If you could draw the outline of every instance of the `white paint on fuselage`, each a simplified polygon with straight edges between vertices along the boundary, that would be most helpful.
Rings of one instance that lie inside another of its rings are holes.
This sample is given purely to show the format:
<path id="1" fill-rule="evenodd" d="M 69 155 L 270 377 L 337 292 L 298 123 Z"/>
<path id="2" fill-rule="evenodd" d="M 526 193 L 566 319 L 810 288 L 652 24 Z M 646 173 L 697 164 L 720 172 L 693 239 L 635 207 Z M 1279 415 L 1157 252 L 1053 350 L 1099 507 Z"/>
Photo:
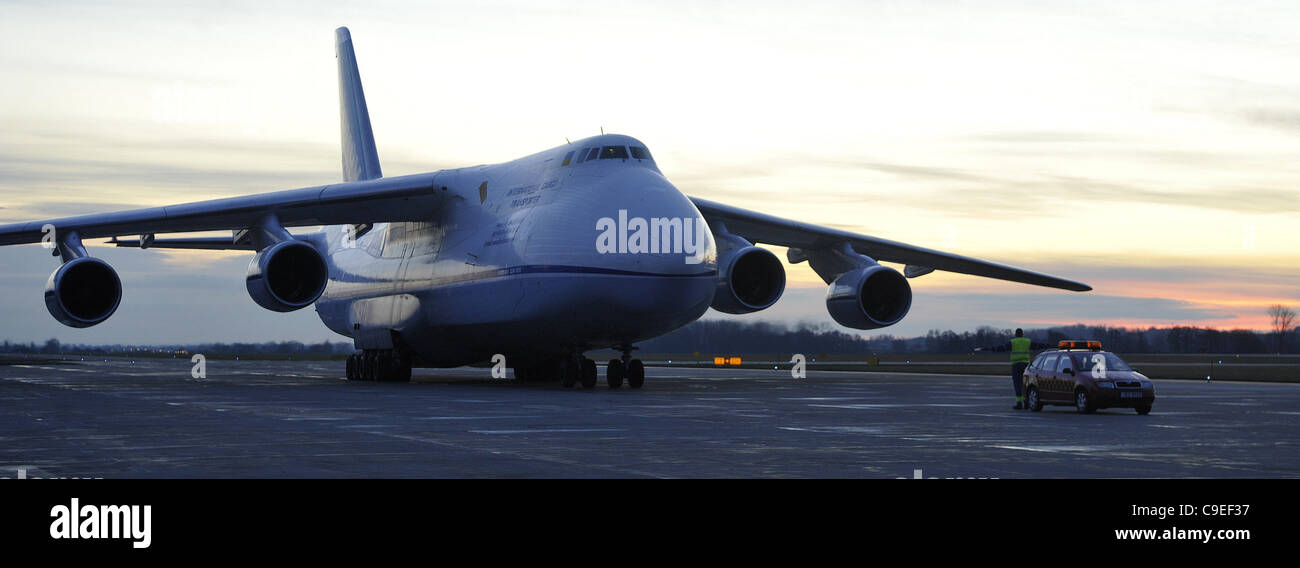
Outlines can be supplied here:
<path id="1" fill-rule="evenodd" d="M 482 360 L 494 353 L 525 356 L 553 355 L 567 350 L 607 347 L 661 335 L 697 319 L 711 303 L 716 269 L 716 247 L 711 232 L 706 231 L 701 263 L 687 262 L 687 253 L 601 254 L 596 249 L 597 221 L 624 211 L 641 218 L 679 218 L 706 223 L 692 202 L 664 177 L 651 159 L 596 159 L 578 163 L 578 153 L 595 146 L 646 146 L 632 137 L 603 134 L 505 163 L 440 171 L 432 174 L 438 192 L 445 186 L 448 199 L 423 222 L 380 223 L 350 243 L 343 227 L 328 227 L 311 238 L 326 251 L 331 280 L 315 307 L 323 322 L 332 330 L 355 339 L 360 348 L 383 348 L 395 329 L 403 342 L 431 364 L 456 365 Z"/>

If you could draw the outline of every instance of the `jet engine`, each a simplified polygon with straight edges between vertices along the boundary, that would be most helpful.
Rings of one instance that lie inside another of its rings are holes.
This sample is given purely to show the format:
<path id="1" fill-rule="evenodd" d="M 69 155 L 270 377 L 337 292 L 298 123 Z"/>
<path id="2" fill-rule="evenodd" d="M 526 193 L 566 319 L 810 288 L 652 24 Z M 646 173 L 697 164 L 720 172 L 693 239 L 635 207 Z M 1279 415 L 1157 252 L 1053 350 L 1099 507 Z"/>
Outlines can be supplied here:
<path id="1" fill-rule="evenodd" d="M 765 309 L 776 303 L 783 293 L 786 281 L 784 269 L 778 258 L 771 252 L 732 236 L 743 244 L 719 252 L 717 261 L 718 271 L 717 287 L 711 307 L 721 312 L 733 314 L 745 314 Z"/>
<path id="2" fill-rule="evenodd" d="M 872 263 L 843 273 L 830 284 L 826 299 L 827 309 L 834 320 L 847 327 L 858 329 L 876 329 L 897 323 L 909 312 L 912 298 L 910 286 L 905 277 L 896 270 Z"/>
<path id="3" fill-rule="evenodd" d="M 328 277 L 327 265 L 319 252 L 307 242 L 296 240 L 283 240 L 259 251 L 250 262 L 246 275 L 246 287 L 253 300 L 259 305 L 269 310 L 280 312 L 294 311 L 312 304 L 324 291 Z"/>
<path id="4" fill-rule="evenodd" d="M 47 309 L 56 320 L 70 327 L 83 328 L 95 325 L 108 319 L 116 310 L 120 302 L 122 291 L 120 279 L 114 269 L 104 261 L 93 257 L 83 256 L 66 262 L 53 272 L 47 282 L 44 294 Z"/>

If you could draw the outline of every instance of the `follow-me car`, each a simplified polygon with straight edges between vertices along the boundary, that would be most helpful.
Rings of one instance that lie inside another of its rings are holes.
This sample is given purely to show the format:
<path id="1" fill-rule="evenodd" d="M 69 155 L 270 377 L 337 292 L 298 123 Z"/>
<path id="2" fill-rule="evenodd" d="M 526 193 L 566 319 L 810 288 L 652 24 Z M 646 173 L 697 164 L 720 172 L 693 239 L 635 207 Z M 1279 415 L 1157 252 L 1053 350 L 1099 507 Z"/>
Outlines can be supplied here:
<path id="1" fill-rule="evenodd" d="M 1060 349 L 1039 354 L 1024 372 L 1024 379 L 1029 409 L 1039 412 L 1044 405 L 1074 405 L 1079 413 L 1091 413 L 1098 409 L 1111 407 L 1134 408 L 1138 414 L 1149 415 L 1155 398 L 1154 387 L 1151 380 L 1133 369 L 1114 353 L 1103 351 L 1100 341 L 1071 341 L 1060 341 Z"/>
<path id="2" fill-rule="evenodd" d="M 786 275 L 778 257 L 755 242 L 787 247 L 790 263 L 807 262 L 829 286 L 825 305 L 836 322 L 855 329 L 875 329 L 901 321 L 913 303 L 909 280 L 937 269 L 1075 291 L 1091 290 L 1085 284 L 986 261 L 758 213 L 684 195 L 661 173 L 647 145 L 632 137 L 610 134 L 584 139 L 504 163 L 388 178 L 382 176 L 349 30 L 336 29 L 344 183 L 176 205 L 0 226 L 0 245 L 43 242 L 64 262 L 46 283 L 45 302 L 52 316 L 68 326 L 85 327 L 103 322 L 118 309 L 122 285 L 111 266 L 89 255 L 82 239 L 111 237 L 116 246 L 147 248 L 231 249 L 255 251 L 245 276 L 248 293 L 258 305 L 282 313 L 313 305 L 326 327 L 353 339 L 357 352 L 347 360 L 349 380 L 407 380 L 412 366 L 458 366 L 506 356 L 518 379 L 557 379 L 590 387 L 597 383 L 597 366 L 584 352 L 613 347 L 624 354 L 607 364 L 609 386 L 642 386 L 644 365 L 630 356 L 635 343 L 690 324 L 710 307 L 726 313 L 748 313 L 771 307 L 783 293 Z M 230 230 L 231 236 L 158 238 L 156 234 Z M 318 232 L 291 234 L 286 227 L 325 226 Z M 905 264 L 902 274 L 877 262 Z"/>

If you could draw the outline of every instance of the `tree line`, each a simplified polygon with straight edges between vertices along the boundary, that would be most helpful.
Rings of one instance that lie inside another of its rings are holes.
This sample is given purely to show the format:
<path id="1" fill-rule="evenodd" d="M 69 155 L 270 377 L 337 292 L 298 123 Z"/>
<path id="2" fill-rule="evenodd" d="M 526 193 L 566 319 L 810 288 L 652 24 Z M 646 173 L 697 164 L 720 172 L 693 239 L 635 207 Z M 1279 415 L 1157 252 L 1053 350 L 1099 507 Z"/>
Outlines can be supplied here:
<path id="1" fill-rule="evenodd" d="M 857 335 L 838 330 L 805 326 L 788 328 L 768 323 L 748 323 L 720 320 L 701 320 L 661 337 L 639 343 L 640 351 L 648 353 L 703 353 L 707 354 L 790 353 L 866 354 L 921 353 L 948 354 L 969 352 L 978 347 L 989 347 L 1007 344 L 1014 335 L 1014 330 L 983 326 L 973 331 L 931 330 L 925 336 L 901 337 L 890 335 Z M 1244 330 L 1228 330 L 1187 326 L 1135 328 L 1077 324 L 1025 330 L 1026 335 L 1035 341 L 1053 345 L 1065 339 L 1099 340 L 1107 350 L 1123 353 L 1167 353 L 1174 354 L 1219 353 L 1259 354 L 1270 353 L 1300 353 L 1300 326 L 1282 334 Z"/>
<path id="2" fill-rule="evenodd" d="M 983 326 L 973 331 L 931 330 L 925 336 L 860 335 L 826 327 L 801 326 L 791 327 L 765 322 L 741 322 L 722 320 L 699 320 L 663 336 L 638 343 L 639 350 L 644 353 L 761 354 L 786 353 L 868 354 L 926 353 L 941 354 L 966 353 L 978 348 L 1007 344 L 1013 336 L 1013 330 Z M 1028 337 L 1038 342 L 1053 344 L 1066 339 L 1100 340 L 1107 350 L 1122 353 L 1166 353 L 1175 354 L 1220 353 L 1258 354 L 1275 353 L 1300 354 L 1300 326 L 1282 333 L 1232 330 L 1184 326 L 1136 328 L 1076 324 L 1025 330 Z M 209 355 L 289 355 L 302 354 L 325 355 L 353 353 L 352 343 L 346 341 L 305 344 L 299 341 L 215 343 L 172 345 L 102 345 L 62 344 L 55 338 L 41 344 L 4 341 L 0 345 L 0 353 L 107 355 L 127 355 L 201 353 Z"/>

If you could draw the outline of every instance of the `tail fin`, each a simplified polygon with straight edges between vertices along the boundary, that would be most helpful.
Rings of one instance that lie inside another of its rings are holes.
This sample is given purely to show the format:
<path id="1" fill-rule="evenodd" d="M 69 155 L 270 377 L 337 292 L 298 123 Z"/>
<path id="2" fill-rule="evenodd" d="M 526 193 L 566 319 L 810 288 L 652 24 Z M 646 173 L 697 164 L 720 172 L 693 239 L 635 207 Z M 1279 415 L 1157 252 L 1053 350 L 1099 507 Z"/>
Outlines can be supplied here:
<path id="1" fill-rule="evenodd" d="M 344 26 L 336 29 L 336 56 L 338 63 L 342 157 L 344 181 L 357 181 L 374 179 L 382 177 L 369 117 L 349 30 Z"/>

